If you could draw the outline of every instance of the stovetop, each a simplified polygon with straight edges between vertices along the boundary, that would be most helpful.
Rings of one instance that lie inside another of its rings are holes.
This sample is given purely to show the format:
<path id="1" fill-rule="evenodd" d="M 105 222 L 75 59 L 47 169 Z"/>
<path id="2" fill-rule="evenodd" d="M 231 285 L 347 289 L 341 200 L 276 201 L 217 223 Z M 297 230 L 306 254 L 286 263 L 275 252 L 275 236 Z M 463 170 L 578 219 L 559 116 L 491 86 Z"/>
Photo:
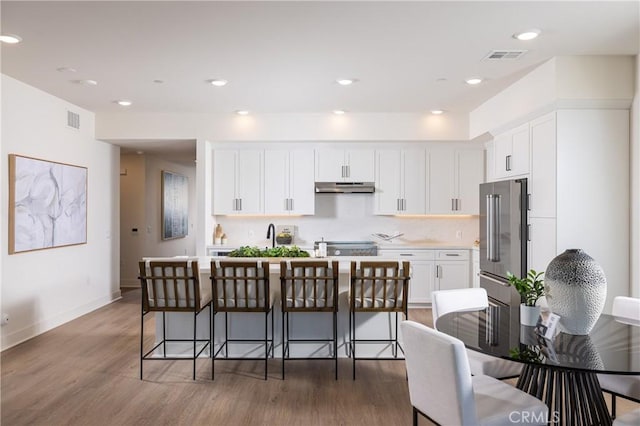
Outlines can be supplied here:
<path id="1" fill-rule="evenodd" d="M 378 247 L 376 243 L 372 241 L 321 241 L 327 244 L 327 256 L 377 256 Z M 318 249 L 320 241 L 316 241 L 314 244 L 314 249 Z"/>

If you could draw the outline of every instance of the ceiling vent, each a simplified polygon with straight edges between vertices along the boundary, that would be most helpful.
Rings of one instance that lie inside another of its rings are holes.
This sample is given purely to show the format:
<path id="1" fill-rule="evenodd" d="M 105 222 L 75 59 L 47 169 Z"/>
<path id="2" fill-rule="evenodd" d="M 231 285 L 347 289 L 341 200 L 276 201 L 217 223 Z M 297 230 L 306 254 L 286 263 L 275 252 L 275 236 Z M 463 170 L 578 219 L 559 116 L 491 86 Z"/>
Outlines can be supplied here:
<path id="1" fill-rule="evenodd" d="M 71 111 L 67 111 L 67 126 L 76 129 L 80 129 L 80 115 Z"/>
<path id="2" fill-rule="evenodd" d="M 528 50 L 493 50 L 482 60 L 514 60 L 518 59 L 524 55 Z"/>

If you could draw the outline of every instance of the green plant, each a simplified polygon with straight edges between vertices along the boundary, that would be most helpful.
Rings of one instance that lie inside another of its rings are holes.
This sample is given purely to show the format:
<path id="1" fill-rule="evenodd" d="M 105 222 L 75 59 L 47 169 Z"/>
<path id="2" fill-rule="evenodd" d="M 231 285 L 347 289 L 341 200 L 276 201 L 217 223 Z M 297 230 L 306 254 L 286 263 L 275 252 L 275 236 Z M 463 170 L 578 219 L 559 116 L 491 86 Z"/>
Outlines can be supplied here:
<path id="1" fill-rule="evenodd" d="M 526 306 L 535 306 L 537 300 L 545 294 L 544 283 L 541 277 L 545 272 L 537 272 L 531 268 L 526 277 L 522 278 L 517 277 L 508 271 L 507 276 L 509 284 L 514 286 L 523 299 Z"/>

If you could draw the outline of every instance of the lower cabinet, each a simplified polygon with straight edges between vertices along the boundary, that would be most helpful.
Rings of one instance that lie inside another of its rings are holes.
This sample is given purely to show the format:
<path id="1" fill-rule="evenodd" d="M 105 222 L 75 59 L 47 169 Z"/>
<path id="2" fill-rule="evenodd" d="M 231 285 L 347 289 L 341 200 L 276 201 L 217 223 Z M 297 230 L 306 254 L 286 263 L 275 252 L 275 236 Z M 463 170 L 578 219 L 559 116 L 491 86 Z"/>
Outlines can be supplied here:
<path id="1" fill-rule="evenodd" d="M 410 281 L 408 299 L 409 304 L 431 304 L 431 294 L 434 289 L 434 284 L 435 276 L 434 272 L 435 266 L 433 260 L 411 260 L 412 272 L 412 276 Z"/>
<path id="2" fill-rule="evenodd" d="M 408 302 L 410 307 L 417 307 L 430 305 L 432 301 L 432 291 L 437 290 L 443 290 L 459 288 L 468 288 L 472 286 L 469 258 L 469 250 L 406 249 L 396 248 L 383 248 L 379 250 L 379 256 L 389 259 L 405 260 L 410 262 L 412 271 L 409 287 Z"/>
<path id="3" fill-rule="evenodd" d="M 470 288 L 469 277 L 469 263 L 467 259 L 466 261 L 438 261 L 435 266 L 436 270 L 435 272 L 436 278 L 436 288 L 439 290 L 446 290 L 464 288 Z"/>

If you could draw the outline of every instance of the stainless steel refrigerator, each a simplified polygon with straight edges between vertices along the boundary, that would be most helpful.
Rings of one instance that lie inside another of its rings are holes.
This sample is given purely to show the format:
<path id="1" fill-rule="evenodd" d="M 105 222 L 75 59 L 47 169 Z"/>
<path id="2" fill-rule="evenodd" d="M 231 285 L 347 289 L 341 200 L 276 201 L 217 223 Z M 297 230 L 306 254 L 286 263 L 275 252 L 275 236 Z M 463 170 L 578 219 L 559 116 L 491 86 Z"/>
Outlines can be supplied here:
<path id="1" fill-rule="evenodd" d="M 512 329 L 510 335 L 519 336 L 519 307 L 521 300 L 520 296 L 513 286 L 509 286 L 507 279 L 507 271 L 520 277 L 527 273 L 527 233 L 528 229 L 527 218 L 527 178 L 480 184 L 480 287 L 485 288 L 488 294 L 490 305 L 509 306 L 509 318 L 495 318 L 489 321 L 494 325 L 501 324 L 501 327 L 508 327 Z M 493 345 L 501 344 L 512 345 L 517 344 L 517 340 L 513 342 L 487 342 Z"/>

